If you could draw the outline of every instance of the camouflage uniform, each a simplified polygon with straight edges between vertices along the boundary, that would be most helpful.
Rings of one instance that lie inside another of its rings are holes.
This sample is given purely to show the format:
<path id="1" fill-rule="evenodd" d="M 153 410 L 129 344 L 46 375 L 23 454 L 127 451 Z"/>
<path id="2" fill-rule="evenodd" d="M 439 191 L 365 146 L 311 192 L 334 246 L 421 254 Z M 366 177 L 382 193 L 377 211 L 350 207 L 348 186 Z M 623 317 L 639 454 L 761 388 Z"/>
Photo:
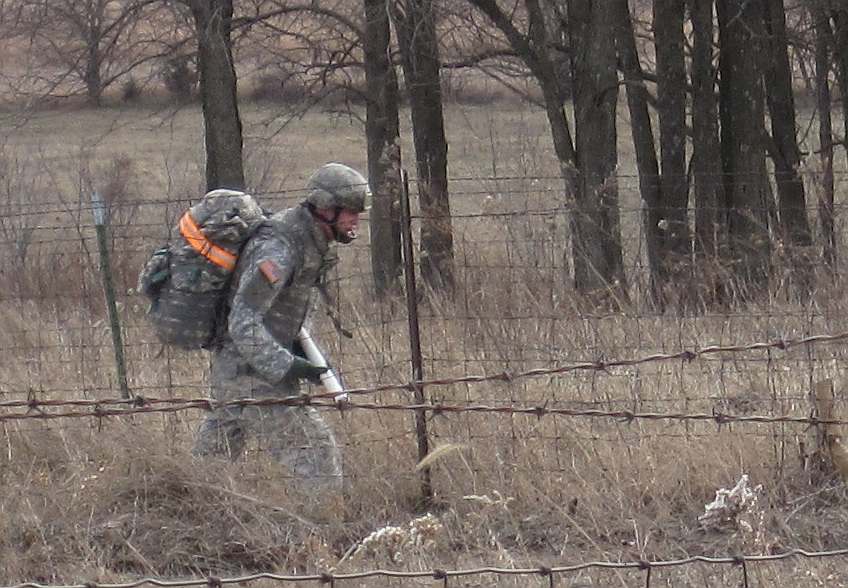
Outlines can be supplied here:
<path id="1" fill-rule="evenodd" d="M 299 394 L 299 382 L 288 373 L 293 360 L 292 349 L 311 304 L 312 291 L 333 255 L 328 240 L 305 206 L 299 206 L 273 215 L 255 233 L 240 256 L 231 287 L 228 326 L 213 353 L 211 373 L 212 396 L 221 401 L 245 397 L 285 397 Z M 342 480 L 341 455 L 333 434 L 314 407 L 267 406 L 263 407 L 229 407 L 215 410 L 200 427 L 195 454 L 224 454 L 234 459 L 242 453 L 248 432 L 253 432 L 268 443 L 271 453 L 298 478 L 316 486 L 339 488 Z"/>

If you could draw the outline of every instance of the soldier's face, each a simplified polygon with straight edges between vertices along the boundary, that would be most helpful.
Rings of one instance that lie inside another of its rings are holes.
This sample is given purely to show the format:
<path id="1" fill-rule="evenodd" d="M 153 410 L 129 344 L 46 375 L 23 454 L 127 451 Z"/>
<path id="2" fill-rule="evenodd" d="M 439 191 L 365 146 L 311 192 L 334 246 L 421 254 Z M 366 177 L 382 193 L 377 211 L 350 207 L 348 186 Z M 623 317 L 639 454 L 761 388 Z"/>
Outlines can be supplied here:
<path id="1" fill-rule="evenodd" d="M 357 238 L 357 229 L 358 229 L 360 213 L 347 209 L 342 209 L 339 213 L 335 224 L 337 235 L 337 240 L 342 243 L 349 243 Z"/>

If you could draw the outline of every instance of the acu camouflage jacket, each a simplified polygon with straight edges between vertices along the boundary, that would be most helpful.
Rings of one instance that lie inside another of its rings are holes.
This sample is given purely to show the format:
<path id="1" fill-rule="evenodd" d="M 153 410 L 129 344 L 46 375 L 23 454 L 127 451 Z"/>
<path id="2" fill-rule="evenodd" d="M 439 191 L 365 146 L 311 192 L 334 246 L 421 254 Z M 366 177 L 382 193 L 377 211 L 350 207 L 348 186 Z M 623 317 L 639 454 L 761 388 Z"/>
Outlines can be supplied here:
<path id="1" fill-rule="evenodd" d="M 246 396 L 258 386 L 278 385 L 285 380 L 292 361 L 292 347 L 311 306 L 313 289 L 334 261 L 333 252 L 326 236 L 305 207 L 298 206 L 273 215 L 257 230 L 240 255 L 230 291 L 227 327 L 219 340 L 220 345 L 213 359 L 213 388 L 217 379 L 242 380 L 228 382 L 227 388 L 234 386 Z M 230 364 L 216 366 L 214 362 Z"/>

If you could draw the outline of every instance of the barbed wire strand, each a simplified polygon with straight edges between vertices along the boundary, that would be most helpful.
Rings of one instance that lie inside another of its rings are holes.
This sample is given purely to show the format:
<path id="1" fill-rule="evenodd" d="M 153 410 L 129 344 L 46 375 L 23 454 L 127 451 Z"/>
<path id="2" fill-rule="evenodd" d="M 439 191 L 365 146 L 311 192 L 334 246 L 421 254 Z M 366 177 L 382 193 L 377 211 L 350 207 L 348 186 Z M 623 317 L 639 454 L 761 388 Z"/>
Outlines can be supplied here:
<path id="1" fill-rule="evenodd" d="M 94 209 L 94 205 L 80 202 L 70 206 L 57 202 L 40 202 L 34 199 L 32 203 L 16 203 L 14 210 L 9 206 L 0 207 L 0 219 L 7 219 L 53 215 L 69 215 L 79 217 L 79 222 L 66 228 L 93 227 L 88 219 L 82 220 L 83 215 L 88 216 Z M 464 197 L 490 196 L 499 198 L 539 194 L 562 194 L 565 187 L 557 185 L 536 185 L 525 187 L 515 186 L 507 188 L 478 189 L 454 188 L 449 192 L 452 200 Z M 130 199 L 115 204 L 111 207 L 116 213 L 149 206 L 159 207 L 170 205 L 179 205 L 178 212 L 188 208 L 202 199 L 203 193 L 190 197 L 178 197 L 163 199 L 150 199 L 146 198 Z M 467 181 L 493 182 L 526 180 L 553 181 L 563 180 L 559 177 L 525 176 L 526 177 L 478 178 L 449 178 L 448 182 Z M 286 196 L 293 199 L 305 197 L 306 189 L 286 189 L 282 190 L 258 191 L 250 192 L 255 196 Z M 624 193 L 639 193 L 638 185 L 622 185 L 619 191 Z M 622 212 L 640 212 L 643 207 L 621 206 L 617 208 Z M 577 209 L 575 205 L 568 204 L 552 210 L 565 212 Z M 616 179 L 638 179 L 638 175 L 617 174 Z M 690 213 L 699 208 L 692 206 L 673 207 L 677 210 L 685 210 Z M 817 212 L 817 205 L 809 204 L 802 208 L 809 212 Z M 831 210 L 840 210 L 848 206 L 844 203 L 834 203 Z M 714 206 L 700 208 L 711 210 L 728 210 L 724 207 Z M 839 177 L 848 176 L 848 170 L 837 173 Z M 162 223 L 149 223 L 144 226 L 162 226 Z M 763 206 L 751 210 L 768 210 Z M 120 221 L 114 226 L 121 226 Z M 50 228 L 43 226 L 34 228 Z"/>
<path id="2" fill-rule="evenodd" d="M 356 403 L 345 400 L 335 401 L 318 401 L 307 395 L 293 397 L 242 398 L 223 402 L 209 398 L 181 399 L 148 399 L 137 397 L 133 401 L 137 404 L 126 408 L 103 408 L 104 405 L 125 403 L 126 400 L 114 399 L 100 400 L 72 400 L 78 406 L 92 406 L 90 411 L 43 412 L 39 409 L 47 403 L 58 404 L 68 401 L 28 401 L 28 412 L 12 412 L 0 413 L 0 422 L 33 419 L 54 420 L 64 418 L 98 418 L 149 413 L 171 413 L 194 409 L 209 410 L 234 407 L 306 406 L 343 411 L 352 410 L 430 412 L 436 415 L 459 413 L 481 413 L 505 415 L 526 415 L 541 418 L 547 416 L 595 418 L 608 418 L 626 422 L 641 420 L 703 421 L 712 422 L 719 426 L 734 423 L 782 423 L 812 426 L 825 425 L 848 425 L 848 420 L 834 419 L 821 419 L 814 416 L 774 415 L 739 415 L 717 411 L 708 413 L 660 412 L 637 412 L 630 410 L 580 409 L 549 407 L 545 405 L 529 406 L 495 406 L 476 404 L 461 405 L 438 403 L 401 404 L 397 403 Z"/>
<path id="3" fill-rule="evenodd" d="M 249 583 L 261 580 L 270 580 L 278 582 L 302 582 L 309 581 L 329 584 L 336 581 L 357 580 L 377 577 L 415 579 L 432 578 L 437 580 L 489 574 L 501 576 L 535 576 L 550 577 L 555 574 L 571 573 L 590 569 L 613 570 L 642 570 L 648 572 L 653 569 L 682 567 L 694 564 L 727 565 L 743 566 L 749 563 L 771 563 L 797 557 L 809 559 L 820 559 L 848 555 L 848 548 L 823 551 L 810 551 L 802 549 L 794 549 L 777 554 L 763 555 L 710 556 L 697 555 L 675 560 L 589 561 L 571 565 L 553 566 L 540 566 L 532 568 L 506 568 L 491 566 L 449 570 L 411 571 L 376 569 L 345 573 L 324 572 L 315 574 L 288 575 L 265 572 L 231 577 L 210 577 L 171 580 L 152 577 L 147 577 L 124 583 L 109 583 L 87 582 L 75 584 L 46 584 L 35 582 L 26 582 L 0 588 L 136 588 L 147 584 L 164 588 L 177 588 L 199 586 L 214 588 L 225 585 Z"/>
<path id="4" fill-rule="evenodd" d="M 162 398 L 140 395 L 136 395 L 132 398 L 102 398 L 50 399 L 38 400 L 33 391 L 29 390 L 16 393 L 24 398 L 0 401 L 0 408 L 26 408 L 32 410 L 47 408 L 68 407 L 119 406 L 123 405 L 132 406 L 167 404 L 182 404 L 192 402 L 204 402 L 210 399 L 203 397 L 188 398 L 174 397 Z M 668 397 L 652 397 L 605 399 L 569 399 L 555 400 L 543 398 L 549 405 L 556 406 L 561 404 L 573 407 L 584 406 L 601 406 L 643 404 L 669 404 L 682 402 L 721 403 L 743 402 L 748 403 L 771 402 L 774 397 L 747 393 L 739 396 L 726 396 L 713 395 L 695 396 L 687 395 Z M 208 387 L 201 384 L 175 384 L 171 386 L 145 386 L 151 390 L 189 389 L 204 390 Z M 793 395 L 779 396 L 780 400 L 791 402 L 805 402 L 809 400 L 809 395 Z M 474 397 L 474 403 L 490 403 L 507 402 L 503 398 Z M 113 387 L 101 386 L 86 387 L 86 392 L 103 391 L 112 391 Z M 318 395 L 305 395 L 311 399 L 319 400 Z"/>
<path id="5" fill-rule="evenodd" d="M 33 394 L 25 400 L 0 401 L 0 408 L 28 408 L 27 413 L 12 413 L 0 414 L 0 421 L 28 418 L 64 418 L 119 415 L 146 412 L 172 412 L 194 408 L 212 409 L 224 406 L 254 406 L 282 404 L 323 406 L 316 400 L 336 398 L 337 394 L 329 392 L 286 398 L 241 399 L 225 402 L 207 398 L 181 399 L 177 398 L 161 399 L 138 396 L 128 399 L 71 399 L 39 400 Z M 421 387 L 479 383 L 497 381 L 510 383 L 520 379 L 559 375 L 579 370 L 605 371 L 611 368 L 639 365 L 660 361 L 679 360 L 690 362 L 709 354 L 728 353 L 775 349 L 786 350 L 794 346 L 836 342 L 848 339 L 848 332 L 830 335 L 813 335 L 801 338 L 722 346 L 717 345 L 663 354 L 654 354 L 640 358 L 605 361 L 600 360 L 550 368 L 540 368 L 517 373 L 506 371 L 494 374 L 432 379 L 347 389 L 348 397 L 393 390 L 414 391 Z M 559 414 L 571 416 L 604 416 L 629 420 L 636 418 L 661 419 L 683 419 L 683 413 L 646 413 L 651 416 L 639 416 L 629 411 L 581 411 L 570 409 L 539 407 L 495 407 L 480 405 L 463 407 L 442 405 L 355 404 L 347 402 L 333 402 L 330 406 L 377 410 L 425 410 L 437 412 L 507 412 L 513 414 L 529 413 L 541 416 L 545 414 Z M 685 418 L 695 420 L 714 420 L 720 424 L 724 422 L 793 422 L 811 424 L 848 424 L 840 422 L 825 423 L 811 417 L 775 416 L 736 416 L 717 413 L 710 415 L 692 413 Z M 40 413 L 41 407 L 59 407 L 63 406 L 90 406 L 95 410 L 88 412 Z M 102 408 L 102 406 L 131 405 L 119 410 Z M 164 407 L 159 404 L 173 405 Z"/>
<path id="6" fill-rule="evenodd" d="M 704 361 L 710 360 L 707 356 L 722 353 L 740 353 L 750 351 L 774 349 L 784 350 L 801 345 L 808 344 L 837 342 L 848 339 L 848 332 L 829 335 L 813 335 L 798 339 L 780 339 L 767 342 L 759 342 L 726 346 L 709 346 L 692 350 L 682 350 L 677 352 L 664 354 L 659 353 L 639 358 L 630 359 L 583 361 L 567 366 L 558 366 L 551 368 L 539 368 L 523 372 L 513 373 L 507 371 L 488 375 L 435 379 L 348 389 L 347 393 L 351 395 L 359 395 L 394 390 L 414 390 L 416 386 L 447 385 L 477 383 L 493 381 L 505 381 L 510 382 L 521 379 L 564 374 L 577 371 L 606 371 L 611 368 L 620 367 L 629 367 L 672 360 L 683 360 L 690 362 L 696 359 Z M 322 394 L 312 394 L 313 398 L 327 398 L 335 396 L 330 393 Z M 100 347 L 107 348 L 110 346 L 104 343 Z M 23 394 L 29 391 L 18 391 Z M 190 383 L 192 387 L 198 384 Z M 63 391 L 73 391 L 71 388 Z"/>

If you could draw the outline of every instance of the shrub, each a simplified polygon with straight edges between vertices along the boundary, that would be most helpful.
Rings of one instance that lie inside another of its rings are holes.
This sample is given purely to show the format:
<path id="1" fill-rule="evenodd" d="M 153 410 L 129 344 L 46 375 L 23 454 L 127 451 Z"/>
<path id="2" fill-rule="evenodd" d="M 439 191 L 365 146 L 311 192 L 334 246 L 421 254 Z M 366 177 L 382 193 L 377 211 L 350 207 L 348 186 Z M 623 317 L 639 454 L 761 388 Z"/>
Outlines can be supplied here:
<path id="1" fill-rule="evenodd" d="M 121 97 L 124 102 L 136 102 L 141 96 L 141 87 L 134 77 L 129 77 L 123 85 L 121 91 Z"/>
<path id="2" fill-rule="evenodd" d="M 189 56 L 181 55 L 177 55 L 167 59 L 163 68 L 162 75 L 163 81 L 166 89 L 171 95 L 180 101 L 187 101 L 191 99 L 194 93 L 197 83 L 198 76 L 195 65 L 191 64 L 192 60 Z"/>

